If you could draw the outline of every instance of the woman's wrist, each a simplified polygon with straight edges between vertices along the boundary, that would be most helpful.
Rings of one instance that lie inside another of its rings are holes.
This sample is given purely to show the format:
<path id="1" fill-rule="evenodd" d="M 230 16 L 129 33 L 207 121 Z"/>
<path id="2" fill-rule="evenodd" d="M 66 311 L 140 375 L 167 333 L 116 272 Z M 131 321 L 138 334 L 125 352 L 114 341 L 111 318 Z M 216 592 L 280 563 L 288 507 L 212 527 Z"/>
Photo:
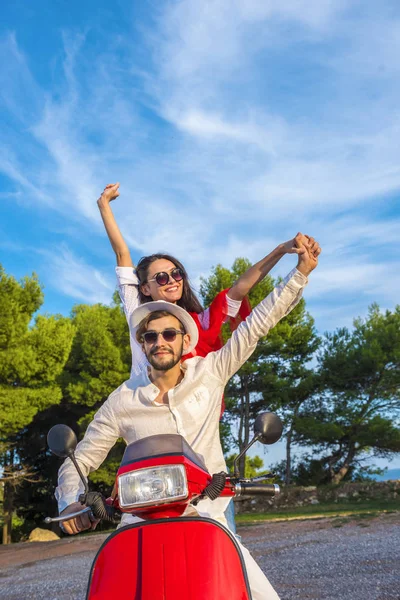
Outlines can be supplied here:
<path id="1" fill-rule="evenodd" d="M 97 201 L 98 206 L 100 210 L 100 211 L 104 211 L 111 208 L 110 207 L 109 202 L 105 201 L 101 198 L 100 197 Z"/>
<path id="2" fill-rule="evenodd" d="M 286 243 L 281 243 L 275 248 L 274 252 L 277 256 L 282 257 L 288 252 L 287 248 Z"/>

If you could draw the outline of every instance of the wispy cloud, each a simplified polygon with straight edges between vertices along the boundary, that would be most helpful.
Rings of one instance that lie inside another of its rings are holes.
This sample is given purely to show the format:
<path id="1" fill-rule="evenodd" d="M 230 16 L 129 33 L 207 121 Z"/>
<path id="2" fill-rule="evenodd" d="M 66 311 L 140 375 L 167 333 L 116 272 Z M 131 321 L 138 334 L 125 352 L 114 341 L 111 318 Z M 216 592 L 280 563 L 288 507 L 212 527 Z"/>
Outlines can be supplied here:
<path id="1" fill-rule="evenodd" d="M 110 304 L 112 295 L 115 288 L 115 284 L 110 273 L 107 277 L 100 271 L 87 264 L 84 259 L 76 255 L 64 246 L 42 251 L 41 254 L 46 258 L 46 279 L 52 286 L 57 288 L 64 294 L 74 299 L 79 299 L 86 303 L 99 303 Z"/>
<path id="2" fill-rule="evenodd" d="M 229 266 L 238 255 L 256 260 L 300 229 L 318 236 L 324 248 L 320 269 L 307 293 L 313 308 L 323 316 L 324 304 L 334 296 L 349 307 L 351 294 L 358 296 L 354 310 L 375 298 L 389 304 L 396 302 L 395 288 L 387 283 L 395 263 L 398 222 L 389 218 L 392 198 L 400 189 L 398 42 L 400 13 L 389 0 L 365 8 L 354 0 L 290 0 L 280 4 L 271 0 L 217 0 L 211 3 L 183 0 L 159 3 L 151 18 L 151 29 L 133 25 L 126 32 L 98 30 L 99 44 L 93 44 L 89 22 L 76 31 L 63 32 L 63 57 L 55 63 L 56 77 L 47 83 L 35 79 L 29 58 L 14 32 L 1 39 L 0 96 L 6 118 L 0 146 L 0 170 L 13 185 L 0 200 L 8 203 L 11 193 L 34 214 L 39 203 L 49 216 L 52 211 L 64 220 L 63 251 L 51 264 L 65 273 L 62 293 L 81 300 L 110 298 L 107 278 L 99 268 L 93 294 L 84 280 L 89 278 L 91 257 L 78 258 L 77 237 L 84 239 L 88 246 L 98 244 L 102 228 L 95 201 L 106 182 L 121 181 L 121 196 L 114 205 L 118 220 L 135 256 L 159 250 L 171 251 L 184 261 L 195 280 L 219 262 Z M 274 271 L 280 273 L 293 262 L 288 258 Z"/>
<path id="3" fill-rule="evenodd" d="M 370 61 L 369 31 L 374 30 L 375 14 L 354 19 L 355 4 L 350 2 L 288 2 L 279 6 L 275 3 L 256 1 L 245 4 L 221 0 L 206 8 L 198 3 L 179 2 L 169 5 L 159 21 L 164 43 L 154 49 L 159 78 L 166 84 L 157 91 L 161 114 L 190 136 L 212 142 L 208 181 L 213 174 L 215 183 L 229 188 L 229 174 L 215 159 L 214 151 L 228 155 L 229 167 L 237 166 L 247 187 L 247 198 L 257 211 L 276 202 L 275 211 L 280 217 L 301 202 L 310 211 L 318 204 L 331 213 L 341 207 L 396 190 L 400 188 L 400 170 L 397 159 L 399 148 L 399 117 L 391 111 L 389 120 L 384 98 L 362 96 L 362 85 L 373 76 L 372 70 L 352 71 L 352 82 L 344 77 L 349 63 L 356 55 Z M 321 80 L 312 75 L 312 97 L 297 72 L 298 88 L 290 90 L 298 99 L 298 111 L 287 110 L 288 97 L 281 108 L 271 76 L 276 76 L 285 84 L 288 69 L 297 69 L 306 81 L 315 69 Z M 385 22 L 390 26 L 390 37 L 394 37 L 400 21 L 393 23 L 393 16 L 382 11 L 374 39 L 379 37 Z M 396 62 L 389 55 L 390 42 L 380 43 L 382 58 Z M 332 43 L 341 63 L 325 58 Z M 259 152 L 250 152 L 255 145 Z M 304 110 L 305 99 L 309 110 Z M 378 71 L 375 81 L 381 79 Z"/>

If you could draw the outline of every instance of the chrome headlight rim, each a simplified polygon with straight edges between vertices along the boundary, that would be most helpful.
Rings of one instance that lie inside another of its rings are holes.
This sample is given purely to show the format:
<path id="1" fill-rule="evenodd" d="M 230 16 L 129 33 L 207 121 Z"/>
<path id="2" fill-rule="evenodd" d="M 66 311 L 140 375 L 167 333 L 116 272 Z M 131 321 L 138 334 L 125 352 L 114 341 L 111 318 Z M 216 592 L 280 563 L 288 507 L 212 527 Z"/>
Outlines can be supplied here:
<path id="1" fill-rule="evenodd" d="M 118 500 L 120 508 L 124 510 L 125 509 L 142 508 L 161 505 L 165 504 L 169 504 L 183 500 L 187 498 L 189 494 L 187 475 L 185 467 L 183 464 L 168 464 L 166 465 L 157 465 L 150 467 L 144 467 L 140 469 L 133 469 L 118 476 Z M 184 490 L 181 494 L 170 497 L 166 497 L 159 499 L 152 498 L 146 501 L 130 503 L 123 503 L 122 493 L 122 489 L 125 479 L 123 479 L 136 474 L 142 474 L 146 471 L 163 470 L 163 471 L 173 469 L 177 469 L 183 477 Z"/>

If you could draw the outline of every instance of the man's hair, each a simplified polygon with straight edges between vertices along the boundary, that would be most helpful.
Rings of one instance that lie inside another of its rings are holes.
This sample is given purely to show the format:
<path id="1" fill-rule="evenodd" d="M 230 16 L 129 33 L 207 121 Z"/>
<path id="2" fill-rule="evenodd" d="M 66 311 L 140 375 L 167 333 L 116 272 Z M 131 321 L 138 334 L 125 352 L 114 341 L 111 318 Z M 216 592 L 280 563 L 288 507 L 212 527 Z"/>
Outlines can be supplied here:
<path id="1" fill-rule="evenodd" d="M 186 330 L 184 326 L 178 318 L 170 312 L 166 310 L 159 310 L 153 312 L 149 314 L 140 322 L 136 331 L 136 338 L 139 343 L 141 343 L 143 334 L 147 331 L 148 324 L 152 321 L 163 317 L 167 317 L 171 316 L 178 320 L 181 328 L 186 334 Z"/>

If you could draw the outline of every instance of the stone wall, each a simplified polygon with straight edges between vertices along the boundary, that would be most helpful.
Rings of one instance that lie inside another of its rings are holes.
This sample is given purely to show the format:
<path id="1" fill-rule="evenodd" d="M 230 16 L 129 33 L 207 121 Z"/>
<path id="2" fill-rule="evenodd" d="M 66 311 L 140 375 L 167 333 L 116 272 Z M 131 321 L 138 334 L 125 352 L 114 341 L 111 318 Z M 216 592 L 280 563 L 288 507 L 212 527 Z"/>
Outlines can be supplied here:
<path id="1" fill-rule="evenodd" d="M 272 500 L 265 497 L 258 497 L 239 499 L 235 499 L 235 509 L 236 513 L 245 512 L 266 512 L 277 511 L 283 508 L 290 508 L 311 505 L 317 505 L 323 503 L 338 503 L 342 504 L 375 500 L 389 501 L 398 500 L 400 510 L 400 480 L 392 480 L 392 481 L 360 483 L 346 483 L 333 486 L 323 486 L 319 487 L 311 486 L 307 487 L 293 486 L 282 486 L 280 495 Z"/>

